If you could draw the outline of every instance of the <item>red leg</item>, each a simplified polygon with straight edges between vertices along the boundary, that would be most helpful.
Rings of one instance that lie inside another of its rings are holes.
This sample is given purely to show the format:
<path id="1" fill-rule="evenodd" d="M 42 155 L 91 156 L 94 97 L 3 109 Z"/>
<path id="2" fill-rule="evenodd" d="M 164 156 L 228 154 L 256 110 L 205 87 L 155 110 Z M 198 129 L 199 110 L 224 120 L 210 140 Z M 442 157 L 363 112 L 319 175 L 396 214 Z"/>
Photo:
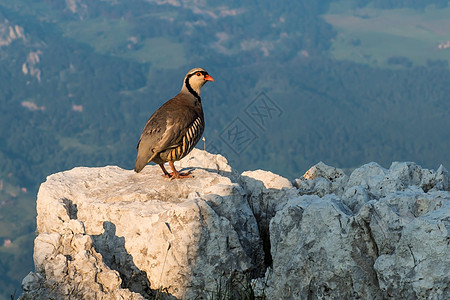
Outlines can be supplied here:
<path id="1" fill-rule="evenodd" d="M 164 174 L 163 176 L 162 174 L 163 177 L 170 178 L 171 176 L 167 171 L 165 168 L 163 163 L 158 165 L 161 167 L 161 168 Z"/>
<path id="2" fill-rule="evenodd" d="M 189 172 L 185 173 L 179 173 L 176 169 L 172 161 L 169 161 L 169 164 L 173 172 L 173 173 L 169 174 L 171 175 L 171 179 L 175 178 L 177 179 L 181 178 L 185 178 L 192 177 Z"/>

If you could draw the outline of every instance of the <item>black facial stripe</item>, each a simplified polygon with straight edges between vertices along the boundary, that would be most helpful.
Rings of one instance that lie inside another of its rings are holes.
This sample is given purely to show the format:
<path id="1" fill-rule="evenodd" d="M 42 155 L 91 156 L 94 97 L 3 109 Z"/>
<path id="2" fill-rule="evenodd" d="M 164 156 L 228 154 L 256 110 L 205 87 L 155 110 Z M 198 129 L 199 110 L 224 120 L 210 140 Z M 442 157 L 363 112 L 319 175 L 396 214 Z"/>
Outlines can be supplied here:
<path id="1" fill-rule="evenodd" d="M 194 72 L 196 73 L 192 73 L 187 76 L 185 80 L 185 85 L 190 93 L 194 95 L 199 101 L 200 102 L 201 102 L 201 98 L 200 97 L 197 93 L 198 92 L 194 91 L 189 83 L 189 78 L 193 76 L 193 75 L 198 72 Z"/>
<path id="2" fill-rule="evenodd" d="M 189 74 L 187 77 L 189 78 L 198 73 L 200 73 L 205 76 L 209 74 L 205 71 L 198 70 L 200 71 L 194 71 L 194 72 Z"/>

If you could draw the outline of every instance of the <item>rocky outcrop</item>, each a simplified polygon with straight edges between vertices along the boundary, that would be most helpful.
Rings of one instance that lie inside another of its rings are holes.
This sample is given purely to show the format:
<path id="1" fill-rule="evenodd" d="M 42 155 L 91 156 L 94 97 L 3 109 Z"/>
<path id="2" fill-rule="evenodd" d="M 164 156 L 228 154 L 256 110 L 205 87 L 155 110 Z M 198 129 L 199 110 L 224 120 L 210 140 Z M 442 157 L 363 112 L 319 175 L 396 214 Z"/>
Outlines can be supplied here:
<path id="1" fill-rule="evenodd" d="M 206 297 L 208 291 L 216 289 L 216 280 L 234 274 L 250 274 L 254 272 L 258 261 L 263 261 L 257 224 L 247 201 L 242 201 L 245 193 L 241 187 L 229 178 L 218 173 L 232 175 L 231 168 L 220 157 L 208 155 L 208 163 L 214 162 L 214 172 L 201 169 L 194 169 L 192 179 L 170 181 L 162 177 L 159 166 L 149 166 L 140 174 L 116 167 L 92 168 L 78 168 L 49 176 L 39 189 L 37 204 L 37 218 L 38 236 L 35 241 L 34 257 L 37 274 L 43 278 L 44 289 L 37 290 L 54 296 L 54 290 L 63 298 L 72 295 L 80 299 L 149 298 L 162 291 L 176 298 Z M 36 291 L 27 286 L 37 286 L 32 279 L 37 276 L 31 275 L 24 282 L 32 281 L 24 288 L 31 296 Z"/>
<path id="2" fill-rule="evenodd" d="M 162 177 L 158 166 L 148 166 L 139 174 L 116 167 L 78 168 L 49 176 L 39 190 L 37 202 L 38 213 L 34 257 L 36 269 L 24 279 L 22 299 L 54 298 L 59 299 L 207 299 L 225 295 L 238 298 L 250 292 L 262 298 L 277 299 L 444 299 L 450 298 L 450 175 L 442 166 L 436 171 L 423 169 L 413 163 L 395 163 L 387 170 L 372 162 L 355 170 L 348 176 L 341 170 L 320 163 L 310 169 L 303 177 L 290 182 L 281 176 L 262 170 L 235 173 L 222 156 L 195 150 L 179 163 L 177 167 L 192 170 L 193 178 L 171 181 Z"/>
<path id="3" fill-rule="evenodd" d="M 449 173 L 441 166 L 437 172 L 421 168 L 413 163 L 396 163 L 387 170 L 374 163 L 367 164 L 353 171 L 349 178 L 340 170 L 319 163 L 309 170 L 302 179 L 295 180 L 295 185 L 304 196 L 291 198 L 283 208 L 276 213 L 270 224 L 271 252 L 273 259 L 273 268 L 267 271 L 265 292 L 269 299 L 278 295 L 283 299 L 446 299 L 450 297 L 450 212 Z"/>

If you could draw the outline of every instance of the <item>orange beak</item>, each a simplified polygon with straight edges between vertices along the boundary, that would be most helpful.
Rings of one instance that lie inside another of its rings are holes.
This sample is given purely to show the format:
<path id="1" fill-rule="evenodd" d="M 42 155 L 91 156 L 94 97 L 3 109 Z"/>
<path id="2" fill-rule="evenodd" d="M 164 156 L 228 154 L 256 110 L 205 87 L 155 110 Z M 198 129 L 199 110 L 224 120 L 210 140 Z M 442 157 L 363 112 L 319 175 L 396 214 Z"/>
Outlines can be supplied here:
<path id="1" fill-rule="evenodd" d="M 205 75 L 204 80 L 207 81 L 214 81 L 213 77 L 212 77 L 209 75 Z"/>

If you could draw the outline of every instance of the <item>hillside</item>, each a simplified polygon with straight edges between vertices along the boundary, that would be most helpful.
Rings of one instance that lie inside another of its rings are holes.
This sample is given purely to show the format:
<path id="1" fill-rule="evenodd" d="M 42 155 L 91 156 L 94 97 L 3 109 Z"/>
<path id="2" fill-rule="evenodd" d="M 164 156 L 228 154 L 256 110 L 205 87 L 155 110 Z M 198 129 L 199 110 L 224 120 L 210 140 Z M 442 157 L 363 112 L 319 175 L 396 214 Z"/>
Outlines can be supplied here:
<path id="1" fill-rule="evenodd" d="M 195 66 L 202 66 L 215 78 L 215 82 L 205 87 L 202 95 L 206 121 L 205 144 L 199 143 L 199 148 L 224 155 L 240 170 L 265 168 L 292 179 L 304 173 L 308 167 L 320 161 L 349 170 L 373 160 L 387 168 L 392 161 L 414 161 L 426 168 L 436 168 L 441 164 L 450 166 L 450 101 L 450 48 L 437 48 L 449 40 L 450 24 L 444 21 L 449 1 L 367 1 L 302 1 L 281 4 L 268 1 L 250 2 L 230 1 L 226 5 L 218 1 L 105 1 L 83 0 L 60 1 L 0 0 L 0 179 L 16 191 L 26 188 L 28 192 L 12 197 L 0 192 L 0 203 L 8 203 L 8 210 L 0 208 L 0 220 L 12 230 L 1 231 L 0 243 L 9 240 L 19 249 L 13 253 L 0 244 L 0 290 L 6 298 L 24 275 L 10 255 L 24 260 L 31 266 L 32 209 L 37 188 L 47 175 L 78 166 L 117 165 L 126 169 L 133 168 L 136 142 L 147 119 L 156 108 L 178 92 L 185 72 Z M 411 44 L 389 42 L 397 35 L 407 37 Z M 397 32 L 391 33 L 396 18 L 400 23 Z M 421 48 L 417 44 L 435 47 L 436 52 Z M 432 34 L 418 30 L 418 25 L 431 30 Z M 388 19 L 385 26 L 378 25 Z"/>
<path id="2" fill-rule="evenodd" d="M 330 49 L 332 56 L 340 60 L 348 60 L 375 66 L 388 67 L 393 68 L 397 67 L 428 66 L 435 64 L 448 65 L 449 54 L 448 50 L 450 37 L 448 30 L 450 23 L 448 17 L 450 13 L 450 7 L 446 6 L 444 1 L 440 4 L 417 8 L 393 6 L 393 9 L 383 9 L 383 5 L 374 3 L 372 5 L 358 6 L 351 5 L 352 1 L 339 1 L 333 3 L 323 17 L 337 31 L 337 35 L 333 38 L 333 43 Z"/>

